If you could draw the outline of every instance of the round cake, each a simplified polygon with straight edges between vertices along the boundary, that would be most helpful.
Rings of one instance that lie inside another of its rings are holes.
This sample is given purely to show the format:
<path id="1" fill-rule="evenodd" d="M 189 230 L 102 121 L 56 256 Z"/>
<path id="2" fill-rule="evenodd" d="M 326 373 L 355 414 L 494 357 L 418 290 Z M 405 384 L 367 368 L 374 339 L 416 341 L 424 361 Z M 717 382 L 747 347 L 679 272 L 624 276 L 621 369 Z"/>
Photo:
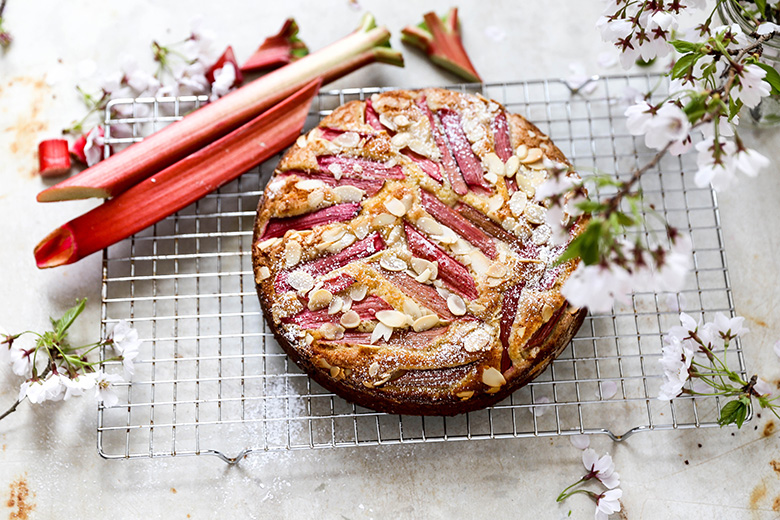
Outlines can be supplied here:
<path id="1" fill-rule="evenodd" d="M 566 246 L 551 243 L 552 229 L 546 222 L 547 201 L 535 198 L 536 188 L 547 179 L 550 169 L 569 165 L 562 153 L 536 126 L 485 97 L 437 89 L 401 90 L 372 95 L 369 100 L 348 102 L 328 115 L 284 154 L 260 201 L 255 222 L 252 256 L 257 291 L 267 322 L 287 354 L 320 385 L 361 406 L 389 413 L 424 415 L 452 415 L 493 405 L 538 375 L 564 349 L 581 324 L 586 310 L 570 307 L 559 291 L 577 262 L 556 262 Z M 569 237 L 582 231 L 586 220 L 580 216 Z"/>

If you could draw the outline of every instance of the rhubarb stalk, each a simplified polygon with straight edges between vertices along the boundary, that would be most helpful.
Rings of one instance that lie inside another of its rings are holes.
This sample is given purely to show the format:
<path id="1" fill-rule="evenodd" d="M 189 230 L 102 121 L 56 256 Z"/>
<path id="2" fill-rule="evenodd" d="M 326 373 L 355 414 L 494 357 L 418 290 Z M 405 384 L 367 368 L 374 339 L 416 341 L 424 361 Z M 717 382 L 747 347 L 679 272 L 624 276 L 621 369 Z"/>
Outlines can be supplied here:
<path id="1" fill-rule="evenodd" d="M 324 225 L 336 222 L 342 222 L 352 219 L 359 213 L 361 206 L 359 203 L 344 203 L 332 206 L 304 215 L 293 217 L 271 219 L 268 223 L 261 236 L 261 240 L 284 236 L 287 230 L 300 230 L 311 229 L 316 226 Z"/>
<path id="2" fill-rule="evenodd" d="M 51 177 L 65 174 L 70 171 L 71 165 L 67 141 L 62 139 L 52 139 L 40 142 L 38 150 L 39 158 L 39 174 L 43 177 Z"/>
<path id="3" fill-rule="evenodd" d="M 518 237 L 508 232 L 485 215 L 476 209 L 464 203 L 458 203 L 455 208 L 458 213 L 478 227 L 487 234 L 497 239 L 505 242 L 513 246 L 517 249 L 524 247 L 522 240 Z"/>
<path id="4" fill-rule="evenodd" d="M 461 126 L 461 120 L 458 113 L 449 109 L 440 109 L 438 112 L 442 125 L 443 131 L 449 143 L 450 148 L 465 181 L 469 185 L 473 187 L 481 187 L 488 190 L 491 188 L 484 178 L 484 172 L 480 161 L 476 156 Z"/>
<path id="5" fill-rule="evenodd" d="M 232 65 L 234 67 L 235 75 L 235 79 L 232 86 L 240 86 L 243 82 L 243 77 L 241 69 L 238 66 L 232 46 L 228 46 L 220 57 L 206 72 L 206 78 L 210 83 L 214 83 L 215 79 L 215 73 L 220 70 L 228 64 Z"/>
<path id="6" fill-rule="evenodd" d="M 478 298 L 478 292 L 474 281 L 467 268 L 429 240 L 408 222 L 404 222 L 407 241 L 410 250 L 414 255 L 432 262 L 438 262 L 439 278 L 458 293 L 470 299 Z"/>
<path id="7" fill-rule="evenodd" d="M 120 195 L 62 226 L 47 236 L 35 249 L 36 263 L 40 269 L 69 264 L 107 247 L 153 224 L 192 203 L 292 144 L 303 128 L 311 101 L 317 93 L 321 83 L 315 80 L 283 102 L 236 130 L 131 188 Z"/>
<path id="8" fill-rule="evenodd" d="M 38 200 L 44 202 L 72 199 L 115 196 L 153 174 L 183 158 L 247 122 L 316 78 L 320 78 L 326 83 L 374 60 L 402 65 L 401 54 L 384 46 L 391 36 L 385 27 L 376 27 L 372 16 L 367 14 L 356 31 L 325 48 L 270 73 L 191 113 L 184 118 L 73 177 L 39 193 Z"/>
<path id="9" fill-rule="evenodd" d="M 434 139 L 441 154 L 441 164 L 448 181 L 454 192 L 459 195 L 464 195 L 468 192 L 468 188 L 458 167 L 441 130 L 438 126 L 425 98 L 424 97 L 416 101 L 417 106 L 421 109 L 428 119 Z"/>
<path id="10" fill-rule="evenodd" d="M 267 38 L 241 68 L 242 72 L 246 73 L 274 69 L 290 63 L 307 55 L 309 51 L 305 43 L 297 37 L 299 28 L 294 18 L 288 18 L 284 23 L 280 31 L 275 35 Z"/>
<path id="11" fill-rule="evenodd" d="M 441 223 L 449 227 L 466 240 L 478 248 L 491 259 L 495 259 L 497 252 L 496 247 L 492 239 L 480 229 L 460 214 L 442 202 L 434 195 L 424 190 L 421 190 L 422 205 L 426 212 L 428 213 Z"/>
<path id="12" fill-rule="evenodd" d="M 457 318 L 450 312 L 445 299 L 441 297 L 434 287 L 418 282 L 410 276 L 402 272 L 392 272 L 382 269 L 382 275 L 405 294 L 431 310 L 441 319 L 447 321 L 453 321 Z"/>
<path id="13" fill-rule="evenodd" d="M 516 318 L 520 296 L 525 284 L 522 282 L 511 287 L 504 293 L 502 301 L 502 311 L 500 319 L 500 338 L 503 348 L 501 367 L 502 373 L 511 366 L 511 360 L 509 356 L 509 342 L 511 335 L 512 327 Z"/>
<path id="14" fill-rule="evenodd" d="M 501 110 L 492 122 L 491 125 L 491 129 L 494 136 L 495 149 L 496 153 L 502 161 L 506 162 L 513 154 L 509 132 L 509 127 L 505 112 Z"/>
<path id="15" fill-rule="evenodd" d="M 441 20 L 434 12 L 425 13 L 423 22 L 416 26 L 407 26 L 402 31 L 402 41 L 423 50 L 434 63 L 454 73 L 469 82 L 478 82 L 482 81 L 470 60 L 462 43 L 457 8 L 453 7 Z"/>
<path id="16" fill-rule="evenodd" d="M 365 191 L 368 196 L 373 196 L 384 186 L 384 180 L 380 179 L 369 179 L 345 177 L 337 179 L 330 173 L 306 172 L 298 170 L 289 170 L 280 174 L 280 177 L 296 176 L 301 179 L 309 179 L 318 180 L 332 187 L 344 186 L 347 185 L 356 187 Z"/>

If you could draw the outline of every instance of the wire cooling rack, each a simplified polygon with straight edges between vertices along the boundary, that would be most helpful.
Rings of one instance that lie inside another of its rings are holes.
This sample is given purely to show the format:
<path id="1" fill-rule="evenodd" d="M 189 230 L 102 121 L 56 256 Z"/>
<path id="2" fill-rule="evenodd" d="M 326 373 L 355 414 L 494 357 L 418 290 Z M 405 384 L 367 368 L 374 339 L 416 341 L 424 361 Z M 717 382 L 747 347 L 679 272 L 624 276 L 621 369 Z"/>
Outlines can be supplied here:
<path id="1" fill-rule="evenodd" d="M 271 160 L 182 211 L 104 252 L 102 294 L 102 333 L 120 319 L 130 320 L 144 339 L 132 381 L 121 388 L 119 405 L 98 410 L 98 450 L 105 458 L 130 458 L 212 454 L 232 463 L 249 452 L 600 433 L 619 441 L 638 431 L 716 426 L 720 403 L 716 397 L 679 398 L 668 404 L 655 399 L 661 381 L 660 356 L 663 332 L 678 322 L 678 307 L 695 316 L 711 317 L 714 312 L 734 313 L 717 202 L 712 190 L 697 188 L 683 171 L 692 170 L 691 157 L 667 157 L 640 179 L 645 196 L 661 217 L 692 236 L 695 268 L 684 290 L 677 294 L 636 293 L 630 303 L 607 314 L 590 314 L 569 347 L 539 378 L 491 409 L 445 418 L 387 415 L 356 406 L 322 389 L 291 363 L 273 338 L 261 314 L 255 290 L 250 255 L 253 222 L 257 201 L 277 161 Z M 627 93 L 655 89 L 655 95 L 663 98 L 665 83 L 657 76 L 596 77 L 576 91 L 562 81 L 548 80 L 459 87 L 500 101 L 511 111 L 523 114 L 545 131 L 581 171 L 619 172 L 622 177 L 654 155 L 627 132 L 623 115 Z M 115 100 L 107 110 L 106 152 L 138 140 L 205 102 L 205 98 Z M 367 88 L 322 92 L 315 101 L 307 122 L 307 130 L 337 106 L 352 99 L 363 99 L 382 89 Z M 643 232 L 663 236 L 663 222 L 649 215 Z M 727 354 L 731 365 L 746 370 L 739 343 Z M 121 368 L 106 361 L 107 371 Z"/>

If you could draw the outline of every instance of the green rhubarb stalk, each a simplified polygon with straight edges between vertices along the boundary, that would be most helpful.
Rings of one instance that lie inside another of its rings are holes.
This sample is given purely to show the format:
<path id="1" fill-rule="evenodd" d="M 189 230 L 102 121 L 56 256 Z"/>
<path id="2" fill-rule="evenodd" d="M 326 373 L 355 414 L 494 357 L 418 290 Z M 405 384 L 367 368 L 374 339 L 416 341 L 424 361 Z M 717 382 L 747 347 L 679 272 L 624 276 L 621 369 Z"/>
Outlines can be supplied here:
<path id="1" fill-rule="evenodd" d="M 425 13 L 423 22 L 416 26 L 407 26 L 402 31 L 402 41 L 423 50 L 434 63 L 450 71 L 469 82 L 483 82 L 470 60 L 462 43 L 457 8 L 453 7 L 441 20 L 434 12 Z"/>
<path id="2" fill-rule="evenodd" d="M 311 101 L 318 91 L 322 81 L 316 79 L 287 99 L 225 136 L 134 186 L 121 194 L 55 230 L 36 246 L 34 251 L 37 267 L 48 268 L 73 263 L 93 253 L 101 250 L 147 227 L 180 210 L 291 145 L 300 134 L 306 119 Z"/>
<path id="3" fill-rule="evenodd" d="M 385 27 L 376 27 L 374 18 L 366 13 L 359 28 L 354 32 L 323 49 L 280 68 L 193 112 L 182 119 L 88 169 L 38 194 L 38 201 L 46 202 L 94 197 L 114 197 L 157 172 L 207 145 L 250 120 L 318 77 L 328 82 L 354 70 L 356 58 L 361 66 L 373 61 L 381 61 L 401 65 L 401 54 L 385 48 L 391 34 Z"/>

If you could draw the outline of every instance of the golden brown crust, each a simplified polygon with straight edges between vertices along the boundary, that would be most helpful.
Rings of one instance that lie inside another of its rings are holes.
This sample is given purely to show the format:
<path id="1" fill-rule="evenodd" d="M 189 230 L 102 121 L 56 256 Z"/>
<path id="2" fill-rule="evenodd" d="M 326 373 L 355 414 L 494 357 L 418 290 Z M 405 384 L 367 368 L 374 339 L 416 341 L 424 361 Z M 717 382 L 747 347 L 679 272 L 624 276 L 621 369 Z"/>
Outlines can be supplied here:
<path id="1" fill-rule="evenodd" d="M 453 415 L 494 404 L 538 375 L 565 347 L 583 320 L 583 311 L 569 309 L 558 290 L 576 264 L 553 265 L 563 248 L 550 244 L 543 217 L 544 203 L 534 198 L 535 187 L 545 180 L 548 163 L 532 160 L 537 156 L 568 165 L 564 156 L 539 129 L 518 115 L 506 114 L 517 175 L 495 176 L 494 169 L 497 141 L 493 123 L 504 108 L 484 98 L 438 89 L 395 91 L 372 97 L 374 122 L 368 120 L 365 102 L 350 102 L 330 114 L 286 153 L 259 204 L 254 234 L 253 260 L 258 294 L 268 323 L 288 355 L 321 385 L 360 405 L 385 412 L 424 415 Z M 481 162 L 485 188 L 474 185 L 461 196 L 439 164 L 448 148 L 442 149 L 436 133 L 449 140 L 449 150 L 458 144 L 443 129 L 442 116 L 447 110 L 456 112 L 472 153 Z M 465 203 L 489 222 L 473 220 L 490 243 L 467 237 L 454 220 L 442 228 L 422 196 L 432 196 L 455 210 Z M 339 205 L 354 207 L 355 213 L 325 224 L 284 231 L 276 239 L 265 236 L 269 227 L 292 222 L 288 219 Z M 421 274 L 422 252 L 414 248 L 409 233 L 421 232 L 422 240 L 433 243 L 463 268 L 449 268 L 445 257 Z M 316 267 L 370 244 L 381 246 L 324 270 Z M 517 295 L 517 311 L 510 321 L 500 319 L 510 291 Z M 356 329 L 342 327 L 355 311 L 362 314 Z M 428 168 L 432 163 L 443 177 L 438 181 Z"/>

